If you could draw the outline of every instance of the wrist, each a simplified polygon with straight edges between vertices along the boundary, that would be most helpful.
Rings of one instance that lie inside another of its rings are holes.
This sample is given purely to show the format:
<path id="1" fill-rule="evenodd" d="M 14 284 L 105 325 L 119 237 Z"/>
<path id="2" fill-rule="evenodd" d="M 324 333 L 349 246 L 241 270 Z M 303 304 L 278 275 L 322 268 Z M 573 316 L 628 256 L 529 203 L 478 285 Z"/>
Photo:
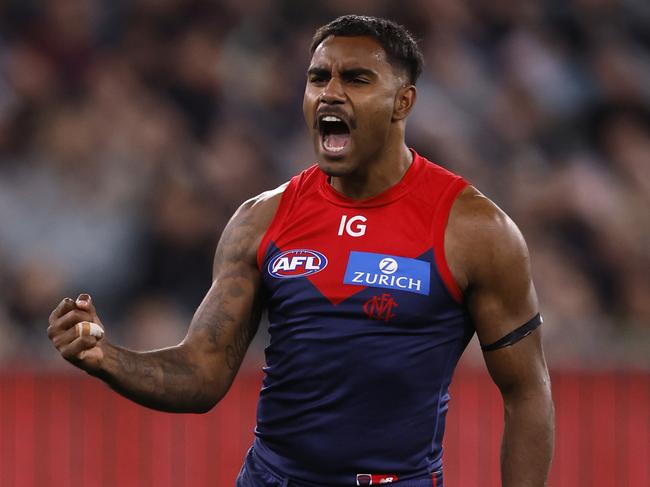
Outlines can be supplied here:
<path id="1" fill-rule="evenodd" d="M 114 374 L 116 359 L 118 351 L 116 347 L 104 338 L 97 346 L 100 352 L 95 360 L 90 367 L 86 368 L 86 372 L 90 375 L 98 378 L 107 382 Z"/>

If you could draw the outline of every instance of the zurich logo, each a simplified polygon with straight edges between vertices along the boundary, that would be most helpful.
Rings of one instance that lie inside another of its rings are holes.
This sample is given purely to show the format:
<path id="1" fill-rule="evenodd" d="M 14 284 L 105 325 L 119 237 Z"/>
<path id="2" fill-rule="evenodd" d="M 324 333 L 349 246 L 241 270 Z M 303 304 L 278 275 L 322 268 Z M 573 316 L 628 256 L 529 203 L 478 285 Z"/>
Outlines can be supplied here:
<path id="1" fill-rule="evenodd" d="M 398 268 L 398 264 L 396 260 L 392 258 L 383 258 L 379 263 L 379 267 L 380 271 L 384 274 L 392 274 L 396 272 Z"/>
<path id="2" fill-rule="evenodd" d="M 305 249 L 296 249 L 283 252 L 276 256 L 270 261 L 267 269 L 270 275 L 276 278 L 291 278 L 302 277 L 312 275 L 321 271 L 326 267 L 328 262 L 326 257 L 321 253 L 313 250 Z"/>
<path id="3" fill-rule="evenodd" d="M 366 252 L 351 251 L 349 257 L 343 281 L 346 284 L 395 290 L 425 295 L 429 295 L 430 277 L 430 262 L 413 258 Z"/>

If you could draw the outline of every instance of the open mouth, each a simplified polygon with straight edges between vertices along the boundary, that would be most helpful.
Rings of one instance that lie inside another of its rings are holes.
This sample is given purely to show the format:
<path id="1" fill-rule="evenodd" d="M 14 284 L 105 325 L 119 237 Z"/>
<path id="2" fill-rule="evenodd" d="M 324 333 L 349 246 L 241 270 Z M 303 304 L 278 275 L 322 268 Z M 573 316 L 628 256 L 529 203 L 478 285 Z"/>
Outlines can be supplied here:
<path id="1" fill-rule="evenodd" d="M 321 144 L 324 150 L 331 154 L 336 154 L 342 152 L 350 142 L 350 129 L 346 121 L 335 115 L 321 115 L 318 120 L 318 125 L 321 138 Z"/>

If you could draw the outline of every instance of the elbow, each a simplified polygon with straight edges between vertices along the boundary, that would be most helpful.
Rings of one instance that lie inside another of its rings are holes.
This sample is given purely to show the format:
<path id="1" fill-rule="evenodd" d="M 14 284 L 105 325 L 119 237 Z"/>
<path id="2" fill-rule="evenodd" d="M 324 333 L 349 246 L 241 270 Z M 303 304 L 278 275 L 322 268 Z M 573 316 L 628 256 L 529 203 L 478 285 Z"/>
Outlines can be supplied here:
<path id="1" fill-rule="evenodd" d="M 207 398 L 204 400 L 198 401 L 188 408 L 188 413 L 197 414 L 205 414 L 209 412 L 219 403 L 220 399 L 212 398 Z"/>
<path id="2" fill-rule="evenodd" d="M 543 418 L 550 423 L 554 423 L 555 413 L 555 408 L 550 387 L 544 385 L 532 388 L 528 387 L 520 389 L 514 389 L 503 394 L 505 412 L 507 416 L 513 415 L 522 410 L 530 412 L 531 410 L 535 411 L 535 415 Z"/>
<path id="3" fill-rule="evenodd" d="M 213 388 L 211 393 L 207 394 L 194 404 L 191 412 L 197 414 L 205 414 L 209 412 L 222 400 L 226 393 L 226 391 L 222 391 L 219 389 Z"/>
<path id="4" fill-rule="evenodd" d="M 526 431 L 535 438 L 535 442 L 552 452 L 555 434 L 555 414 L 554 405 L 550 395 L 545 394 L 537 397 L 531 397 L 525 400 L 517 400 L 504 403 L 504 411 L 505 429 L 511 431 Z"/>
<path id="5" fill-rule="evenodd" d="M 203 404 L 199 405 L 191 411 L 190 412 L 194 414 L 206 414 L 209 412 L 216 406 L 217 402 L 215 402 L 211 403 Z"/>

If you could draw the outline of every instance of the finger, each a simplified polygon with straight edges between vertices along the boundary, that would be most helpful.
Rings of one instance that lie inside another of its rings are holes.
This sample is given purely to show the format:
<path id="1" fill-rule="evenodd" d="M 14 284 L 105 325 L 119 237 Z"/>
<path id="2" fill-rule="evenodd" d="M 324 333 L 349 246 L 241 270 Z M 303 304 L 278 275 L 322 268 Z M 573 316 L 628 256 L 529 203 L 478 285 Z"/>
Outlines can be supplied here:
<path id="1" fill-rule="evenodd" d="M 56 348 L 60 351 L 79 337 L 76 325 L 72 327 L 57 334 L 51 338 L 52 342 Z"/>
<path id="2" fill-rule="evenodd" d="M 74 309 L 74 302 L 71 298 L 67 297 L 62 300 L 52 312 L 50 315 L 48 320 L 50 324 L 57 318 L 62 315 L 68 312 L 69 310 Z"/>
<path id="3" fill-rule="evenodd" d="M 84 321 L 94 322 L 93 316 L 89 312 L 80 310 L 75 308 L 69 311 L 64 315 L 56 319 L 48 329 L 48 334 L 51 338 L 61 331 L 74 327 L 78 323 Z"/>
<path id="4" fill-rule="evenodd" d="M 90 295 L 85 293 L 81 293 L 75 301 L 75 305 L 80 309 L 88 312 L 94 315 L 95 313 L 95 308 Z"/>
<path id="5" fill-rule="evenodd" d="M 93 336 L 99 340 L 103 338 L 104 334 L 103 328 L 98 324 L 85 321 L 77 324 L 52 338 L 52 341 L 55 347 L 60 350 L 81 336 Z"/>
<path id="6" fill-rule="evenodd" d="M 102 327 L 98 324 L 92 322 L 84 321 L 76 324 L 75 329 L 79 337 L 80 336 L 93 336 L 99 339 L 103 338 L 104 332 Z"/>
<path id="7" fill-rule="evenodd" d="M 92 348 L 96 345 L 98 341 L 96 337 L 92 336 L 83 336 L 77 338 L 67 345 L 62 347 L 60 350 L 61 355 L 67 360 L 72 361 L 80 360 L 79 354 L 84 351 Z"/>

